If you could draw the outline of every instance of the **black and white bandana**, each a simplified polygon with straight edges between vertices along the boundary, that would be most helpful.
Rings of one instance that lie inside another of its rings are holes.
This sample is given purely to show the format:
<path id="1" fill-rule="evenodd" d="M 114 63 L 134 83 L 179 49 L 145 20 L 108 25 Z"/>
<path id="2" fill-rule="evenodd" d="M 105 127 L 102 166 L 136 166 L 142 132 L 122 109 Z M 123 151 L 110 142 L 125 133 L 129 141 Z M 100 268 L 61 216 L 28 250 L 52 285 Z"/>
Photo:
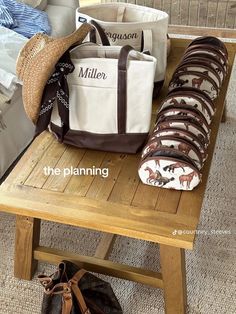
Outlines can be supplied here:
<path id="1" fill-rule="evenodd" d="M 51 118 L 53 107 L 57 105 L 60 118 L 61 118 L 61 132 L 59 140 L 63 141 L 64 136 L 69 129 L 69 89 L 66 76 L 74 71 L 74 66 L 71 60 L 69 51 L 67 51 L 59 60 L 55 67 L 55 71 L 52 75 L 48 80 L 45 87 L 43 94 L 39 116 L 36 125 L 35 136 L 37 136 L 41 133 L 48 128 Z"/>

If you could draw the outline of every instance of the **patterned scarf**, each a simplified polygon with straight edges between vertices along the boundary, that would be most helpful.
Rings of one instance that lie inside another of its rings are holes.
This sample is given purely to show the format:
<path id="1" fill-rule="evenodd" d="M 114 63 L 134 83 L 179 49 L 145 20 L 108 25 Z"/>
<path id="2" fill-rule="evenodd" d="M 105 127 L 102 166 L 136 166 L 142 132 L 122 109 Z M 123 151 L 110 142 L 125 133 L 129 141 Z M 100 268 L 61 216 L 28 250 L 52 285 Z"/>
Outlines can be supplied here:
<path id="1" fill-rule="evenodd" d="M 42 100 L 41 107 L 38 118 L 36 126 L 35 137 L 37 136 L 45 130 L 46 130 L 50 122 L 51 118 L 52 111 L 54 106 L 57 105 L 60 118 L 61 118 L 61 133 L 59 136 L 59 141 L 62 142 L 65 134 L 69 129 L 69 89 L 66 76 L 74 71 L 74 66 L 71 60 L 69 50 L 59 60 L 55 67 L 55 71 L 49 79 L 46 84 L 43 95 Z"/>

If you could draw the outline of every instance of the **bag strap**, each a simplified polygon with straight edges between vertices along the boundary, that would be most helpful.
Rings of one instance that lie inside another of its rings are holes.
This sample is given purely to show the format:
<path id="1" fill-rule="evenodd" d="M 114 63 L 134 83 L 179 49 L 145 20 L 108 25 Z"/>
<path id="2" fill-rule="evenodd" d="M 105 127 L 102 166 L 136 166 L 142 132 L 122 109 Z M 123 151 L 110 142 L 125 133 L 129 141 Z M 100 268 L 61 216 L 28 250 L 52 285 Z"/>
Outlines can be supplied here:
<path id="1" fill-rule="evenodd" d="M 63 294 L 62 310 L 61 314 L 71 314 L 72 306 L 73 305 L 72 296 L 71 292 L 66 292 L 64 293 Z"/>
<path id="2" fill-rule="evenodd" d="M 148 51 L 150 54 L 151 55 L 152 55 L 153 41 L 152 34 L 152 30 L 148 29 L 148 30 L 146 29 L 142 31 L 143 40 L 142 51 L 144 52 Z"/>
<path id="3" fill-rule="evenodd" d="M 106 34 L 102 28 L 95 20 L 91 20 L 90 23 L 93 27 L 94 25 L 94 29 L 91 30 L 90 35 L 90 41 L 94 43 L 96 43 L 96 31 L 97 31 L 101 40 L 103 46 L 110 46 L 110 43 L 108 38 Z"/>
<path id="4" fill-rule="evenodd" d="M 48 295 L 55 295 L 62 294 L 62 314 L 69 314 L 71 313 L 72 305 L 72 296 L 71 292 L 72 290 L 77 300 L 81 313 L 82 314 L 91 314 L 91 313 L 85 302 L 84 298 L 78 284 L 82 277 L 86 274 L 85 270 L 81 269 L 66 283 L 59 283 L 54 286 L 50 289 L 50 286 L 52 282 L 50 277 L 44 276 L 42 274 L 39 278 L 40 282 L 41 282 L 45 289 L 44 293 Z"/>
<path id="5" fill-rule="evenodd" d="M 85 302 L 84 298 L 80 289 L 78 285 L 78 284 L 81 279 L 86 273 L 87 272 L 83 269 L 80 269 L 69 281 L 70 285 L 71 283 L 71 288 L 74 294 L 75 295 L 78 302 L 79 307 L 82 314 L 91 314 L 91 313 Z"/>
<path id="6" fill-rule="evenodd" d="M 68 281 L 67 275 L 65 271 L 65 264 L 66 263 L 62 262 L 58 265 L 58 267 L 57 271 L 52 274 L 48 276 L 43 274 L 39 274 L 38 277 L 38 279 L 39 281 L 46 290 L 49 291 L 51 286 L 55 283 L 52 282 L 55 280 L 60 280 L 60 282 L 64 282 L 64 280 Z"/>
<path id="7" fill-rule="evenodd" d="M 117 10 L 117 21 L 115 22 L 123 22 L 124 14 L 124 13 L 126 9 L 126 7 L 124 6 L 119 6 Z"/>
<path id="8" fill-rule="evenodd" d="M 61 314 L 71 314 L 72 306 L 73 305 L 72 298 L 71 288 L 69 284 L 70 283 L 57 283 L 51 290 L 49 286 L 45 287 L 44 293 L 47 295 L 62 295 L 62 310 Z"/>
<path id="9" fill-rule="evenodd" d="M 84 303 L 85 304 L 84 309 L 85 307 L 85 312 L 81 312 L 84 314 L 91 314 L 89 309 L 88 309 L 86 304 L 87 302 L 89 304 L 90 308 L 96 311 L 96 313 L 105 314 L 105 312 L 101 310 L 98 306 L 89 299 L 85 297 L 86 301 L 86 303 L 85 303 L 84 298 L 78 285 L 78 284 L 81 279 L 87 272 L 86 270 L 82 269 L 81 269 L 72 277 L 73 282 L 71 285 L 71 287 L 77 299 L 81 300 L 77 302 L 81 303 L 80 304 Z M 86 311 L 87 310 L 87 313 Z"/>
<path id="10" fill-rule="evenodd" d="M 134 50 L 131 46 L 127 45 L 122 47 L 120 53 L 118 63 L 118 73 L 117 104 L 117 110 L 118 130 L 118 134 L 125 134 L 126 132 L 127 109 L 127 63 L 129 54 L 131 50 Z"/>

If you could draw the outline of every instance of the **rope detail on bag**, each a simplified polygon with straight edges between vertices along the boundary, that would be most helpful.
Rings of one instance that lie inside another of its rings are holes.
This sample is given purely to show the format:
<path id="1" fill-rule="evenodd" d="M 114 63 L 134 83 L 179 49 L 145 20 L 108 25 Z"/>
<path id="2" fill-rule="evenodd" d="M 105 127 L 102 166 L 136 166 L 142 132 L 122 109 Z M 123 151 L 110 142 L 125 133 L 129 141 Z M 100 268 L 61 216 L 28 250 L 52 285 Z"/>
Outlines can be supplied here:
<path id="1" fill-rule="evenodd" d="M 59 134 L 59 141 L 62 142 L 65 134 L 69 129 L 69 89 L 67 81 L 67 75 L 74 71 L 74 66 L 71 60 L 69 50 L 59 60 L 55 67 L 55 71 L 48 80 L 45 87 L 42 99 L 41 106 L 38 119 L 36 125 L 35 137 L 37 136 L 45 130 L 46 130 L 51 120 L 51 116 L 53 108 L 57 105 L 58 111 L 61 121 L 61 134 Z"/>

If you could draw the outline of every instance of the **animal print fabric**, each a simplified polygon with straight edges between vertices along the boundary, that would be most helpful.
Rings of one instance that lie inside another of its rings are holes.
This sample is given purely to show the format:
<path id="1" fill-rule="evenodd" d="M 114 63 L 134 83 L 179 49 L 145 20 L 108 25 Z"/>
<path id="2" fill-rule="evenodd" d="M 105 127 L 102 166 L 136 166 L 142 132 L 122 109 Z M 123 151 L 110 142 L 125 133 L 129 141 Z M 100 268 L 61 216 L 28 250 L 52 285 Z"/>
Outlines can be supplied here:
<path id="1" fill-rule="evenodd" d="M 195 39 L 186 50 L 184 55 L 180 63 L 176 69 L 169 84 L 169 93 L 161 105 L 157 115 L 156 123 L 147 143 L 142 152 L 141 161 L 139 168 L 139 175 L 143 183 L 150 185 L 171 189 L 184 190 L 191 190 L 197 186 L 201 181 L 202 176 L 201 171 L 207 156 L 207 149 L 210 141 L 211 127 L 211 122 L 215 112 L 216 108 L 214 101 L 218 96 L 223 82 L 228 70 L 228 54 L 224 45 L 219 39 L 207 36 Z"/>

